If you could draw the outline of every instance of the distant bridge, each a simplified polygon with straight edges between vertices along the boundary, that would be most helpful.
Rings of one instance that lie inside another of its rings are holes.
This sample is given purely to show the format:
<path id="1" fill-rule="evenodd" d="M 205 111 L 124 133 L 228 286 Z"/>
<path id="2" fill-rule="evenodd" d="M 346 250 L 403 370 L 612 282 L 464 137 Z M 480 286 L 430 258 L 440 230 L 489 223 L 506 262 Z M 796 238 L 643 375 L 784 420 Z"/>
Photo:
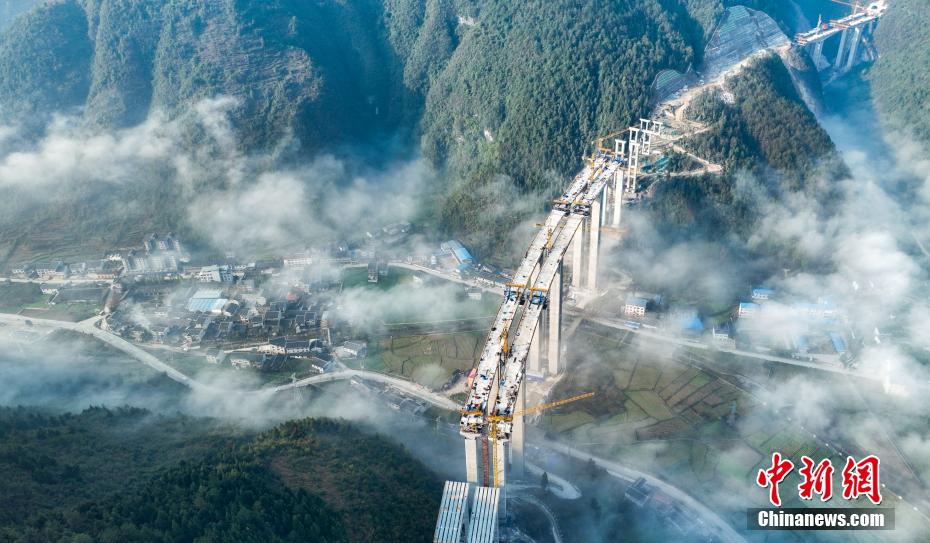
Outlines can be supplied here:
<path id="1" fill-rule="evenodd" d="M 827 79 L 833 79 L 848 72 L 866 56 L 874 55 L 874 51 L 864 45 L 871 36 L 879 19 L 883 16 L 888 8 L 887 0 L 877 0 L 865 6 L 855 3 L 852 15 L 824 23 L 820 20 L 816 27 L 808 31 L 796 34 L 795 43 L 807 49 L 820 72 L 830 71 L 832 75 Z M 833 36 L 840 36 L 836 54 L 831 63 L 824 53 L 824 46 Z"/>

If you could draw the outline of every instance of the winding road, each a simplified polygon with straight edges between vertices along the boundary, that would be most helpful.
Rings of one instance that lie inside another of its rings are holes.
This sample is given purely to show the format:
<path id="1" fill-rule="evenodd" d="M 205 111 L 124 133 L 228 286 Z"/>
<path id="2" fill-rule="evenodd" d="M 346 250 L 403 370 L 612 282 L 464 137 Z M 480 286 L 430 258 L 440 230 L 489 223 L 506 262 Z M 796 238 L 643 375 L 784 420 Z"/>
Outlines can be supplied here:
<path id="1" fill-rule="evenodd" d="M 121 338 L 97 327 L 101 317 L 95 317 L 79 322 L 71 322 L 34 318 L 8 314 L 0 314 L 0 323 L 26 325 L 28 320 L 34 327 L 68 330 L 92 336 L 112 347 L 123 352 L 157 371 L 164 373 L 170 378 L 195 390 L 225 392 L 197 381 L 166 364 L 150 353 Z M 578 451 L 567 445 L 540 436 L 537 442 L 543 447 L 561 454 L 584 460 L 591 459 L 614 476 L 630 482 L 641 477 L 666 494 L 696 512 L 718 531 L 724 541 L 733 542 L 744 542 L 743 538 L 732 529 L 727 522 L 700 502 L 683 491 L 651 475 L 621 465 L 615 462 Z M 459 411 L 459 404 L 416 383 L 392 376 L 365 370 L 344 369 L 297 380 L 288 384 L 249 391 L 235 391 L 247 393 L 275 393 L 318 384 L 356 378 L 378 382 L 389 385 L 404 393 L 424 401 L 435 407 L 451 411 Z"/>
<path id="2" fill-rule="evenodd" d="M 870 380 L 880 380 L 880 377 L 824 363 L 810 362 L 756 352 L 720 347 L 712 347 L 705 343 L 679 338 L 642 329 L 631 329 L 622 320 L 591 316 L 574 308 L 567 307 L 563 309 L 566 314 L 579 317 L 583 320 L 603 326 L 619 330 L 628 331 L 638 335 L 663 342 L 675 344 L 684 347 L 708 351 L 717 351 L 741 357 L 750 358 L 770 362 L 791 365 L 811 369 L 841 374 L 853 377 Z"/>
<path id="3" fill-rule="evenodd" d="M 35 318 L 9 314 L 0 314 L 0 322 L 24 324 L 28 321 L 37 327 L 67 330 L 89 335 L 145 364 L 156 371 L 164 373 L 170 378 L 193 389 L 217 392 L 234 392 L 221 390 L 195 380 L 160 360 L 155 356 L 120 337 L 97 327 L 101 317 L 95 317 L 79 322 L 72 322 Z M 339 371 L 317 375 L 280 386 L 250 390 L 234 390 L 241 393 L 276 393 L 322 383 L 359 378 L 390 385 L 403 392 L 417 397 L 438 408 L 457 411 L 460 407 L 457 403 L 442 395 L 435 393 L 416 383 L 396 377 L 372 371 L 345 369 Z"/>
<path id="4" fill-rule="evenodd" d="M 193 389 L 214 391 L 217 390 L 193 379 L 160 360 L 152 354 L 117 336 L 97 327 L 97 323 L 103 318 L 98 316 L 79 322 L 70 322 L 8 314 L 0 314 L 0 322 L 23 324 L 29 323 L 37 327 L 67 330 L 92 336 L 108 345 L 129 355 L 157 371 L 165 374 L 170 378 Z"/>
<path id="5" fill-rule="evenodd" d="M 598 457 L 577 449 L 569 445 L 540 436 L 534 436 L 533 441 L 539 444 L 541 448 L 547 449 L 583 461 L 593 460 L 596 465 L 604 469 L 612 476 L 628 482 L 633 482 L 640 478 L 645 479 L 648 484 L 697 513 L 709 522 L 709 528 L 713 529 L 722 540 L 731 543 L 745 543 L 745 539 L 730 526 L 731 525 L 701 502 L 680 489 L 654 476 L 622 465 L 613 461 Z"/>

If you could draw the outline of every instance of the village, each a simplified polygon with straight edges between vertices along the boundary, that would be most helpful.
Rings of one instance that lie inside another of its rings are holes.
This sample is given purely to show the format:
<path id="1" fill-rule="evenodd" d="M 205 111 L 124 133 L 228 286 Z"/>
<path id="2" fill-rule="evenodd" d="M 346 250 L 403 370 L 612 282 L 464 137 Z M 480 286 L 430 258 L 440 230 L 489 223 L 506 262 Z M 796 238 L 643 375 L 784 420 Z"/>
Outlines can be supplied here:
<path id="1" fill-rule="evenodd" d="M 441 244 L 434 252 L 415 255 L 401 246 L 412 225 L 402 222 L 383 227 L 357 248 L 343 242 L 305 249 L 272 260 L 242 262 L 230 257 L 214 262 L 196 262 L 180 238 L 172 234 L 147 234 L 141 247 L 113 251 L 99 260 L 75 263 L 61 261 L 25 263 L 11 267 L 6 286 L 37 290 L 35 300 L 26 299 L 21 308 L 5 307 L 0 310 L 38 318 L 49 317 L 75 321 L 102 316 L 99 327 L 143 347 L 185 353 L 185 359 L 199 359 L 202 364 L 267 373 L 286 373 L 295 377 L 339 369 L 341 360 L 364 359 L 368 354 L 368 338 L 373 332 L 370 322 L 355 322 L 340 312 L 339 296 L 346 288 L 376 288 L 393 286 L 401 273 L 414 284 L 459 282 L 462 298 L 481 301 L 483 290 L 473 285 L 482 284 L 487 288 L 503 281 L 500 272 L 478 264 L 461 243 L 453 240 Z"/>
<path id="2" fill-rule="evenodd" d="M 373 331 L 370 323 L 354 322 L 340 311 L 338 300 L 345 288 L 391 286 L 402 273 L 415 284 L 430 282 L 459 285 L 462 297 L 472 300 L 499 296 L 508 281 L 508 271 L 480 264 L 462 243 L 452 239 L 431 248 L 409 242 L 414 227 L 404 221 L 366 233 L 361 241 L 330 243 L 263 260 L 241 261 L 230 255 L 217 259 L 193 258 L 180 238 L 172 234 L 148 234 L 139 247 L 111 251 L 98 260 L 80 262 L 38 261 L 11 266 L 7 283 L 38 286 L 41 297 L 1 311 L 78 321 L 103 314 L 100 326 L 136 344 L 185 353 L 205 364 L 270 373 L 304 374 L 331 371 L 342 360 L 366 359 L 371 336 L 383 336 L 384 330 Z M 630 330 L 726 351 L 751 352 L 838 368 L 855 368 L 855 357 L 847 345 L 855 344 L 848 314 L 825 294 L 812 300 L 787 295 L 765 286 L 751 287 L 728 307 L 712 312 L 667 299 L 663 293 L 639 290 L 629 281 L 612 281 L 615 286 L 595 296 L 567 287 L 566 308 L 604 317 Z M 874 342 L 889 341 L 891 335 L 876 328 Z M 464 324 L 456 321 L 441 331 L 454 332 Z M 464 325 L 483 324 L 472 320 Z M 436 325 L 425 331 L 439 331 Z"/>

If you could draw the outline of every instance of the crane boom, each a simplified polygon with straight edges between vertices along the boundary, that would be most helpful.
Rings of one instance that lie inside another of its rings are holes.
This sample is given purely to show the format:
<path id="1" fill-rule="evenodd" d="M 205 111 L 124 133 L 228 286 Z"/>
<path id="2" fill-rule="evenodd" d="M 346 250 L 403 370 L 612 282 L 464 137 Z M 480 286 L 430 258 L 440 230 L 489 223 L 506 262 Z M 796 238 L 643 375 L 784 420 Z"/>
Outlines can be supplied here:
<path id="1" fill-rule="evenodd" d="M 522 416 L 526 414 L 533 413 L 549 409 L 594 396 L 597 393 L 593 391 L 552 402 L 531 407 L 510 415 L 496 415 L 488 416 L 487 419 L 490 423 L 491 431 L 488 438 L 495 443 L 498 439 L 497 432 L 497 422 L 512 421 L 515 416 Z M 502 462 L 496 459 L 494 460 L 494 487 L 500 486 Z M 484 464 L 487 465 L 487 457 Z"/>
<path id="2" fill-rule="evenodd" d="M 857 0 L 850 2 L 842 0 L 831 0 L 832 2 L 848 6 L 852 8 L 854 15 L 858 14 L 862 11 L 864 11 L 864 6 Z"/>
<path id="3" fill-rule="evenodd" d="M 531 407 L 509 415 L 492 415 L 486 418 L 493 423 L 504 421 L 510 421 L 515 417 L 526 415 L 561 406 L 570 403 L 595 396 L 596 392 L 591 391 L 586 393 L 552 402 Z"/>

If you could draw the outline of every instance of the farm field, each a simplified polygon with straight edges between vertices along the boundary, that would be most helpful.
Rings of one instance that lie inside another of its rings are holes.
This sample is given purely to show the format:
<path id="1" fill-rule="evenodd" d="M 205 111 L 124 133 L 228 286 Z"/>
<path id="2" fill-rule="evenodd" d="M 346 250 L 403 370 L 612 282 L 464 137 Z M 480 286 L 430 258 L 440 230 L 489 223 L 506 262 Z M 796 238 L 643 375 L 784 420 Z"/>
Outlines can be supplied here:
<path id="1" fill-rule="evenodd" d="M 568 349 L 578 355 L 567 363 L 572 369 L 555 387 L 549 397 L 556 399 L 591 391 L 597 394 L 594 398 L 553 409 L 541 417 L 541 424 L 548 433 L 598 455 L 659 476 L 691 491 L 693 495 L 729 487 L 744 494 L 756 471 L 771 461 L 766 451 L 777 449 L 787 455 L 821 458 L 835 455 L 788 421 L 778 425 L 766 424 L 751 414 L 765 411 L 760 401 L 730 375 L 703 368 L 688 352 L 652 350 L 630 334 L 607 337 L 581 328 L 572 340 L 573 344 L 584 345 L 583 349 Z M 748 507 L 764 499 L 764 494 L 746 496 Z"/>
<path id="2" fill-rule="evenodd" d="M 438 389 L 450 380 L 456 370 L 466 372 L 471 368 L 480 352 L 485 339 L 485 332 L 460 332 L 456 333 L 389 337 L 380 339 L 374 345 L 369 344 L 370 353 L 367 358 L 343 361 L 350 367 L 384 372 L 410 379 L 430 388 Z"/>
<path id="3" fill-rule="evenodd" d="M 0 283 L 0 312 L 5 313 L 17 313 L 25 308 L 46 306 L 50 296 L 42 294 L 38 284 L 32 283 Z"/>

